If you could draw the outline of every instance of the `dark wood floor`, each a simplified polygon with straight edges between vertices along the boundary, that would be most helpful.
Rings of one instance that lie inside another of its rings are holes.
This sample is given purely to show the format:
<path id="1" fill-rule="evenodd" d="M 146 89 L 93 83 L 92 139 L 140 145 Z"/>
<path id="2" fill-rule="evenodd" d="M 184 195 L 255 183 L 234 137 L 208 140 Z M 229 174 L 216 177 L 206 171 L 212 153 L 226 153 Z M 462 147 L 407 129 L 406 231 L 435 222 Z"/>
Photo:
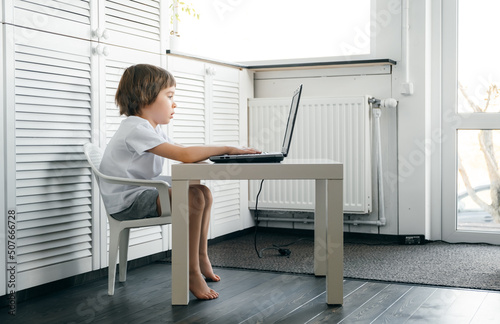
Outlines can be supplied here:
<path id="1" fill-rule="evenodd" d="M 209 284 L 220 293 L 220 297 L 212 301 L 197 301 L 192 295 L 189 306 L 171 306 L 171 265 L 167 263 L 156 263 L 130 271 L 126 284 L 119 283 L 114 296 L 107 296 L 107 283 L 106 279 L 52 293 L 42 298 L 33 299 L 17 304 L 17 316 L 8 315 L 6 308 L 0 309 L 0 323 L 204 323 L 284 323 L 288 324 L 297 323 L 451 323 L 500 323 L 500 292 L 411 285 L 353 280 L 344 280 L 344 306 L 328 306 L 325 302 L 325 279 L 307 275 L 293 275 L 280 273 L 223 269 L 216 269 L 223 281 Z"/>

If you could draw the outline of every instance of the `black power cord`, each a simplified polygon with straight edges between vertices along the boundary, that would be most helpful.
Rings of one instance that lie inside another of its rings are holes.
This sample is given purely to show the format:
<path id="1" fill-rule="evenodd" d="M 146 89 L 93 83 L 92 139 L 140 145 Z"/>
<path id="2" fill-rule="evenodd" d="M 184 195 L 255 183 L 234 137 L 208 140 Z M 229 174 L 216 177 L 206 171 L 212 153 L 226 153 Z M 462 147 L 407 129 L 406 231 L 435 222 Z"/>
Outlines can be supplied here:
<path id="1" fill-rule="evenodd" d="M 259 220 L 258 219 L 258 202 L 259 196 L 262 190 L 263 182 L 264 184 L 264 179 L 262 179 L 260 185 L 259 190 L 256 197 L 256 202 L 254 216 L 256 224 L 255 224 L 254 243 L 254 247 L 257 254 L 259 258 L 262 258 L 261 254 L 258 249 L 257 246 L 257 236 Z"/>
<path id="2" fill-rule="evenodd" d="M 308 239 L 299 239 L 291 243 L 280 245 L 273 244 L 273 246 L 264 248 L 259 251 L 257 247 L 257 236 L 259 220 L 258 219 L 258 203 L 259 197 L 263 187 L 264 179 L 262 179 L 260 185 L 259 190 L 256 197 L 256 202 L 254 216 L 256 222 L 255 226 L 254 241 L 254 247 L 258 257 L 262 259 L 262 252 L 268 250 L 277 250 L 281 256 L 285 256 L 289 258 L 291 253 L 291 249 L 285 248 L 289 246 L 303 240 L 310 240 Z"/>

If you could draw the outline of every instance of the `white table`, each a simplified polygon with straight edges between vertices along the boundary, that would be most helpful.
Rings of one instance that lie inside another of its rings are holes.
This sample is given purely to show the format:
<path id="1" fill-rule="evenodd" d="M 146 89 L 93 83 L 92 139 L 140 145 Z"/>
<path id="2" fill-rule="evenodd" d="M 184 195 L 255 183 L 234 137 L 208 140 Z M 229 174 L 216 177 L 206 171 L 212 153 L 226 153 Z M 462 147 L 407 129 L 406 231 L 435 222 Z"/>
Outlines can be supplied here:
<path id="1" fill-rule="evenodd" d="M 215 180 L 222 179 L 247 180 L 274 179 L 315 179 L 315 214 L 314 273 L 318 276 L 326 276 L 326 304 L 343 304 L 343 165 L 336 162 L 311 161 L 311 163 L 295 163 L 291 160 L 286 160 L 282 163 L 216 164 L 207 162 L 197 163 L 176 164 L 172 166 L 172 305 L 187 305 L 189 301 L 189 227 L 188 204 L 188 190 L 190 181 L 197 180 Z"/>

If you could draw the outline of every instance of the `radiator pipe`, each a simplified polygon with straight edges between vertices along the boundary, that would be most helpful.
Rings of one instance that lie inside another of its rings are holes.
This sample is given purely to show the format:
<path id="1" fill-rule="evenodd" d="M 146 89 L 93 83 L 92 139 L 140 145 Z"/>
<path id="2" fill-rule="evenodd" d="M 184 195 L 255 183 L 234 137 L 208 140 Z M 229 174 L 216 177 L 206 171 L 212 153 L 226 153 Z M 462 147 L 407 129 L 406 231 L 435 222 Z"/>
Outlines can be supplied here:
<path id="1" fill-rule="evenodd" d="M 374 119 L 374 151 L 376 167 L 378 194 L 378 220 L 374 221 L 368 220 L 345 220 L 344 224 L 361 225 L 369 225 L 386 226 L 384 189 L 383 182 L 383 172 L 380 128 L 380 118 L 382 114 L 381 107 L 388 108 L 393 108 L 397 107 L 397 102 L 394 98 L 383 99 L 369 98 L 368 101 L 370 105 Z"/>
<path id="2" fill-rule="evenodd" d="M 377 174 L 378 196 L 378 208 L 379 220 L 382 226 L 386 225 L 384 196 L 383 177 L 382 160 L 381 147 L 380 124 L 380 119 L 382 112 L 381 108 L 373 108 L 372 110 L 375 121 L 374 125 L 375 141 L 375 160 L 377 164 Z"/>
<path id="3" fill-rule="evenodd" d="M 290 222 L 313 223 L 315 219 L 309 218 L 302 218 L 280 217 L 273 217 L 259 216 L 259 221 L 275 221 Z M 344 224 L 357 225 L 371 225 L 382 226 L 386 225 L 385 220 L 383 221 L 379 220 L 375 221 L 365 220 L 343 220 Z"/>
<path id="4" fill-rule="evenodd" d="M 309 218 L 302 218 L 280 217 L 271 217 L 259 216 L 259 221 L 263 221 L 290 222 L 313 223 L 315 219 Z M 343 220 L 344 224 L 355 225 L 371 225 L 382 226 L 386 225 L 385 221 L 377 220 L 378 221 L 362 220 Z"/>
<path id="5" fill-rule="evenodd" d="M 351 225 L 366 225 L 385 226 L 386 224 L 385 218 L 384 221 L 380 220 L 344 220 L 344 224 Z"/>
<path id="6" fill-rule="evenodd" d="M 315 222 L 313 218 L 301 218 L 281 217 L 273 217 L 259 216 L 259 221 L 279 221 L 294 222 L 311 223 Z"/>
<path id="7" fill-rule="evenodd" d="M 384 195 L 382 171 L 382 162 L 381 147 L 380 132 L 381 102 L 381 100 L 373 98 L 370 98 L 368 101 L 372 109 L 372 114 L 374 118 L 374 154 L 375 158 L 378 190 L 378 220 L 344 220 L 344 224 L 355 225 L 367 225 L 384 226 L 386 225 L 385 210 Z"/>

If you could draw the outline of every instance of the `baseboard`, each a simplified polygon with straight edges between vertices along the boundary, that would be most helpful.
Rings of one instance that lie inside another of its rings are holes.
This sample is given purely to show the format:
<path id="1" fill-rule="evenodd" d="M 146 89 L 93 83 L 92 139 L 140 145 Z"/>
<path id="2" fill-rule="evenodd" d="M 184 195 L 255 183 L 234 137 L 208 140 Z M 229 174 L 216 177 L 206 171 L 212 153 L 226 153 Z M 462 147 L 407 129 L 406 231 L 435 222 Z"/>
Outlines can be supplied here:
<path id="1" fill-rule="evenodd" d="M 271 233 L 282 234 L 287 234 L 303 236 L 309 236 L 314 237 L 314 230 L 294 229 L 283 228 L 267 227 L 258 227 L 257 230 L 259 232 Z M 243 230 L 238 231 L 223 235 L 213 239 L 210 239 L 208 242 L 209 245 L 214 244 L 230 239 L 256 232 L 254 231 L 257 229 L 254 227 L 250 227 Z"/>
<path id="2" fill-rule="evenodd" d="M 255 230 L 255 227 L 252 227 L 230 233 L 211 239 L 207 240 L 209 245 L 214 244 L 230 239 L 245 235 L 251 233 Z"/>
<path id="3" fill-rule="evenodd" d="M 344 242 L 349 243 L 354 243 L 379 244 L 388 244 L 411 245 L 420 245 L 424 244 L 428 242 L 425 238 L 425 236 L 420 234 L 410 235 L 399 235 L 383 234 L 361 233 L 357 233 L 346 232 L 344 235 Z"/>
<path id="4" fill-rule="evenodd" d="M 424 235 L 400 235 L 384 234 L 368 233 L 344 232 L 344 241 L 348 243 L 357 243 L 378 244 L 425 244 L 426 242 Z M 314 237 L 314 230 L 273 227 L 258 227 L 256 231 L 263 233 L 268 233 L 285 234 L 308 237 Z M 245 235 L 255 232 L 256 228 L 254 226 L 246 229 L 231 233 L 209 240 L 209 244 L 214 244 L 226 240 Z"/>
<path id="5" fill-rule="evenodd" d="M 313 237 L 314 235 L 314 230 L 302 229 L 283 228 L 271 227 L 258 227 L 258 232 L 272 233 L 281 234 L 287 234 L 301 236 L 309 236 Z M 255 231 L 255 227 L 254 226 L 253 231 Z"/>

